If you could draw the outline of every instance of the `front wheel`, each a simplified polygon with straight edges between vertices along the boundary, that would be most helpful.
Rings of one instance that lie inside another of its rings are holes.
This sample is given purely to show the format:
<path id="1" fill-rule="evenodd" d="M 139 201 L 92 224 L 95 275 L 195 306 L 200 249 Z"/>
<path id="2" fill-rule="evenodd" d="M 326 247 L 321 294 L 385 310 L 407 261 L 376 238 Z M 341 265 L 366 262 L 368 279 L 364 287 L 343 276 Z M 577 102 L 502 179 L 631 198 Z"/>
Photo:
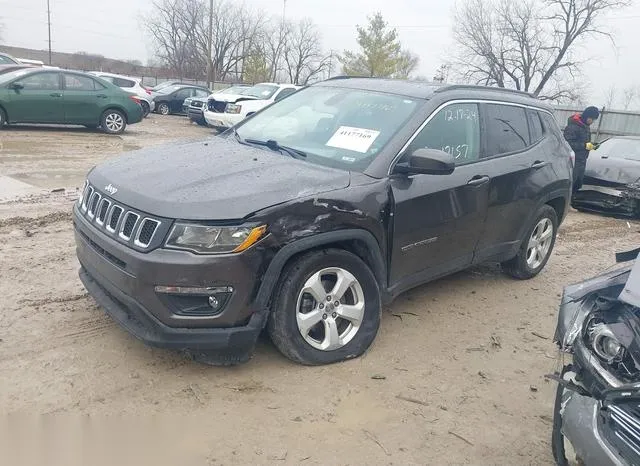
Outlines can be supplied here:
<path id="1" fill-rule="evenodd" d="M 550 205 L 544 205 L 539 210 L 532 225 L 529 229 L 522 244 L 517 256 L 509 261 L 502 264 L 505 272 L 515 278 L 524 280 L 532 278 L 539 274 L 545 266 L 550 256 L 554 246 L 558 227 L 558 217 L 556 212 Z"/>
<path id="2" fill-rule="evenodd" d="M 161 103 L 158 107 L 158 112 L 162 115 L 169 115 L 170 111 L 169 105 L 165 103 Z"/>
<path id="3" fill-rule="evenodd" d="M 328 249 L 308 253 L 300 257 L 286 267 L 283 272 L 278 290 L 274 300 L 268 324 L 268 331 L 276 347 L 289 359 L 307 365 L 319 365 L 333 363 L 360 356 L 366 351 L 375 338 L 380 324 L 381 312 L 380 290 L 374 275 L 367 265 L 358 257 L 346 251 L 337 249 Z"/>
<path id="4" fill-rule="evenodd" d="M 102 117 L 101 122 L 101 126 L 104 132 L 111 134 L 119 134 L 123 133 L 126 127 L 126 121 L 125 117 L 123 113 L 117 110 L 112 109 L 105 111 Z"/>

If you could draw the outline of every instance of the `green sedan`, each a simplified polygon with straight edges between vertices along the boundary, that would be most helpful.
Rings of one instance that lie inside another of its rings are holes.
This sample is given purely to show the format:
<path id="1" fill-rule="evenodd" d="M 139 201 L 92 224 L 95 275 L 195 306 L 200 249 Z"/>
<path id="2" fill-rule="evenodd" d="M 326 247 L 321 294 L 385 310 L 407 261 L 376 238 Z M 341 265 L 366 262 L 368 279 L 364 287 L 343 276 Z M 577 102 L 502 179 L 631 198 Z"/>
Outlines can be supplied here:
<path id="1" fill-rule="evenodd" d="M 84 73 L 47 68 L 21 69 L 0 75 L 0 128 L 7 124 L 23 123 L 81 125 L 90 128 L 101 127 L 104 132 L 111 134 L 118 134 L 123 132 L 128 124 L 139 123 L 142 119 L 143 112 L 138 98 L 108 82 Z"/>

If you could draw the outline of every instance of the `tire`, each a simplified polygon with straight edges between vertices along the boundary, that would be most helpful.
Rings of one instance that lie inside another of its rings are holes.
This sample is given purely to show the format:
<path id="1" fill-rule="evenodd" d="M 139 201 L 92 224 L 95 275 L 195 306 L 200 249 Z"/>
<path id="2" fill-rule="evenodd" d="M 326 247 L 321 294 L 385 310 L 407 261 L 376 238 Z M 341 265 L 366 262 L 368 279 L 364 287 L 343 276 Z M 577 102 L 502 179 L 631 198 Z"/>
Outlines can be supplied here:
<path id="1" fill-rule="evenodd" d="M 6 114 L 2 108 L 0 108 L 0 129 L 3 129 L 7 123 L 7 119 Z"/>
<path id="2" fill-rule="evenodd" d="M 103 113 L 101 120 L 101 126 L 104 132 L 108 134 L 119 134 L 123 133 L 126 128 L 126 120 L 125 116 L 121 111 L 113 109 L 109 109 Z"/>
<path id="3" fill-rule="evenodd" d="M 169 115 L 170 113 L 170 109 L 167 103 L 160 103 L 157 108 L 158 113 L 159 113 L 162 115 Z"/>
<path id="4" fill-rule="evenodd" d="M 208 126 L 206 122 L 207 121 L 200 120 L 196 120 L 197 125 L 201 126 L 206 127 Z"/>
<path id="5" fill-rule="evenodd" d="M 145 118 L 149 115 L 150 111 L 150 107 L 149 103 L 143 100 L 141 100 L 141 105 L 143 113 L 143 118 Z"/>
<path id="6" fill-rule="evenodd" d="M 564 441 L 564 436 L 562 432 L 562 418 L 560 413 L 564 388 L 561 384 L 558 384 L 554 405 L 552 434 L 551 443 L 553 456 L 557 466 L 568 466 L 569 464 L 566 455 Z M 568 366 L 563 369 L 560 377 L 564 376 L 565 372 L 572 367 Z"/>
<path id="7" fill-rule="evenodd" d="M 315 250 L 299 257 L 284 268 L 274 299 L 267 326 L 272 341 L 282 354 L 293 361 L 306 365 L 324 365 L 358 357 L 367 350 L 375 338 L 380 324 L 381 314 L 381 302 L 379 286 L 372 271 L 358 256 L 340 249 Z M 342 294 L 337 307 L 331 292 L 339 276 L 351 282 L 351 286 Z M 315 324 L 308 324 L 304 338 L 299 322 L 299 316 L 309 316 Z M 305 286 L 314 283 L 321 286 L 315 296 L 302 290 Z M 348 310 L 353 320 L 339 316 Z M 327 329 L 335 329 L 334 338 L 330 338 Z M 331 296 L 331 301 L 327 301 L 325 294 Z"/>
<path id="8" fill-rule="evenodd" d="M 545 266 L 553 250 L 557 233 L 558 225 L 558 219 L 556 211 L 550 205 L 543 205 L 539 210 L 531 226 L 527 231 L 518 254 L 512 259 L 502 264 L 503 270 L 514 278 L 523 280 L 532 278 L 539 274 Z M 535 239 L 533 235 L 541 235 L 546 231 L 548 227 L 552 228 L 549 236 L 544 239 L 549 241 L 544 243 L 540 241 L 534 252 L 530 246 Z M 535 257 L 529 255 L 535 253 Z M 539 227 L 543 229 L 538 230 Z"/>

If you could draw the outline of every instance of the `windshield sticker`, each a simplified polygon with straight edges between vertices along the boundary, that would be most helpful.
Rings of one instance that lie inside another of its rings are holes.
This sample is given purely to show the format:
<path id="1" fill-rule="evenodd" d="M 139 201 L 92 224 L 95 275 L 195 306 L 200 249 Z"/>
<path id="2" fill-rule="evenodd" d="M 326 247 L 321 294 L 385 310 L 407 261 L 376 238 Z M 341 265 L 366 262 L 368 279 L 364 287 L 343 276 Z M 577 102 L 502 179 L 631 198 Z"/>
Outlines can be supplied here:
<path id="1" fill-rule="evenodd" d="M 350 163 L 354 163 L 356 160 L 356 158 L 352 157 L 343 156 L 342 159 L 342 160 Z"/>
<path id="2" fill-rule="evenodd" d="M 379 131 L 355 127 L 341 126 L 338 129 L 326 144 L 326 146 L 349 150 L 362 153 L 366 153 L 369 149 L 380 133 Z"/>

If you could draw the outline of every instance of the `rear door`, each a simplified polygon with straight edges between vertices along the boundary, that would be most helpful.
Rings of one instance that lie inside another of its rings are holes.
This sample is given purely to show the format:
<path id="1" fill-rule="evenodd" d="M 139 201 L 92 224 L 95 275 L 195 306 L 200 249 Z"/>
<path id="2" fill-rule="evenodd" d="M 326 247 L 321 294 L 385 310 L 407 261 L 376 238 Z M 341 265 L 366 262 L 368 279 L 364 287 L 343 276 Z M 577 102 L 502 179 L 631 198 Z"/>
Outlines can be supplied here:
<path id="1" fill-rule="evenodd" d="M 393 224 L 393 237 L 390 279 L 392 285 L 404 288 L 467 266 L 471 263 L 476 245 L 482 230 L 487 211 L 488 188 L 490 184 L 487 162 L 481 158 L 481 122 L 479 116 L 479 105 L 475 103 L 458 102 L 446 105 L 430 117 L 404 153 L 409 154 L 420 148 L 439 149 L 453 154 L 457 162 L 454 172 L 449 175 L 392 175 L 391 185 L 394 201 Z"/>
<path id="2" fill-rule="evenodd" d="M 542 144 L 543 140 L 542 125 L 537 111 L 519 105 L 504 103 L 489 103 L 480 105 L 485 129 L 485 154 L 487 165 L 487 174 L 491 177 L 487 217 L 474 260 L 480 262 L 490 259 L 502 260 L 513 253 L 520 243 L 523 227 L 536 207 L 544 189 L 553 181 L 553 170 Z"/>
<path id="3" fill-rule="evenodd" d="M 64 106 L 65 122 L 68 124 L 97 124 L 100 118 L 102 110 L 108 98 L 107 89 L 100 83 L 89 76 L 71 73 L 63 73 L 64 91 Z"/>
<path id="4" fill-rule="evenodd" d="M 23 85 L 22 89 L 10 91 L 6 109 L 10 122 L 55 123 L 64 123 L 63 94 L 61 86 L 61 73 L 54 71 L 31 73 L 12 82 Z"/>

